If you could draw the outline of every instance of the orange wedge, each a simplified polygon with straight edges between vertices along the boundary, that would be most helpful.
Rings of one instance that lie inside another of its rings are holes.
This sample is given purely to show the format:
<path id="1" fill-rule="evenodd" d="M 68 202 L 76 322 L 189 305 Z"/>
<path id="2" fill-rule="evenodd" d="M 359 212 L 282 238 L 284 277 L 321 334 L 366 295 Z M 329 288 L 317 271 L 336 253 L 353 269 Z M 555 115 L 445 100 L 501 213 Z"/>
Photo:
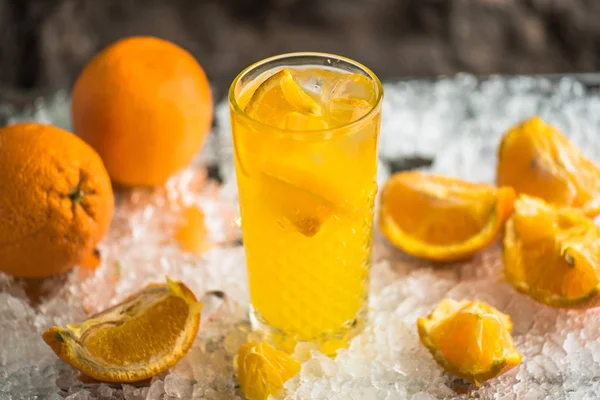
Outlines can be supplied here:
<path id="1" fill-rule="evenodd" d="M 476 301 L 457 301 L 450 299 L 443 299 L 427 318 L 418 318 L 417 323 L 418 331 L 422 344 L 427 347 L 438 364 L 448 372 L 466 380 L 474 383 L 478 386 L 485 381 L 501 375 L 520 363 L 521 355 L 516 349 L 511 336 L 512 324 L 509 316 L 498 311 L 484 302 Z"/>
<path id="2" fill-rule="evenodd" d="M 310 95 L 294 80 L 294 76 L 289 69 L 285 68 L 270 76 L 259 85 L 255 90 L 253 85 L 246 89 L 240 97 L 240 103 L 243 107 L 245 114 L 257 121 L 273 127 L 290 131 L 305 131 L 320 130 L 328 128 L 328 124 L 323 115 L 323 110 L 319 102 Z M 280 154 L 284 145 L 285 140 L 275 140 L 262 129 L 259 133 L 263 139 L 257 141 L 254 135 L 234 135 L 233 142 L 234 151 L 236 155 L 236 166 L 242 174 L 248 176 L 254 173 L 252 166 L 257 162 L 251 160 L 259 154 Z M 297 144 L 291 141 L 291 145 L 296 148 Z"/>
<path id="3" fill-rule="evenodd" d="M 538 197 L 554 205 L 571 207 L 579 209 L 587 216 L 592 217 L 600 214 L 600 168 L 584 156 L 581 151 L 555 128 L 538 117 L 534 117 L 525 121 L 509 130 L 503 138 L 499 149 L 497 169 L 497 184 L 513 187 L 516 192 Z"/>
<path id="4" fill-rule="evenodd" d="M 164 372 L 177 363 L 187 352 L 195 339 L 199 326 L 202 304 L 198 302 L 192 292 L 182 283 L 168 280 L 167 284 L 152 284 L 118 304 L 80 323 L 69 324 L 64 327 L 53 326 L 43 334 L 43 339 L 61 359 L 89 377 L 102 381 L 113 382 L 133 382 L 143 380 Z"/>
<path id="5" fill-rule="evenodd" d="M 270 345 L 264 342 L 260 343 L 250 342 L 240 348 L 234 360 L 234 365 L 238 375 L 239 382 L 245 396 L 249 400 L 266 400 L 269 396 L 278 394 L 282 390 L 284 383 L 298 373 L 300 369 L 300 364 L 295 358 L 284 352 L 276 349 Z"/>
<path id="6" fill-rule="evenodd" d="M 497 188 L 489 185 L 469 183 L 452 177 L 425 175 L 419 172 L 402 172 L 394 175 L 386 183 L 382 191 L 379 224 L 381 231 L 390 242 L 405 252 L 414 256 L 435 261 L 450 261 L 468 258 L 491 243 L 496 237 L 512 210 L 515 195 L 513 189 L 508 187 Z"/>
<path id="7" fill-rule="evenodd" d="M 91 270 L 92 271 L 96 270 L 100 265 L 101 263 L 101 255 L 100 250 L 96 249 L 95 249 L 87 255 L 80 263 L 80 267 Z"/>
<path id="8" fill-rule="evenodd" d="M 252 118 L 265 124 L 276 127 L 299 130 L 322 129 L 327 127 L 325 121 L 318 118 L 323 112 L 321 105 L 306 92 L 296 83 L 290 70 L 285 68 L 266 79 L 255 91 L 244 109 L 245 113 Z M 304 121 L 309 126 L 303 126 Z"/>
<path id="9" fill-rule="evenodd" d="M 545 304 L 557 307 L 569 307 L 586 304 L 588 300 L 596 296 L 600 288 L 598 269 L 600 258 L 600 231 L 593 222 L 574 209 L 553 207 L 541 200 L 521 194 L 515 203 L 515 212 L 507 222 L 503 242 L 503 256 L 505 276 L 516 289 Z"/>

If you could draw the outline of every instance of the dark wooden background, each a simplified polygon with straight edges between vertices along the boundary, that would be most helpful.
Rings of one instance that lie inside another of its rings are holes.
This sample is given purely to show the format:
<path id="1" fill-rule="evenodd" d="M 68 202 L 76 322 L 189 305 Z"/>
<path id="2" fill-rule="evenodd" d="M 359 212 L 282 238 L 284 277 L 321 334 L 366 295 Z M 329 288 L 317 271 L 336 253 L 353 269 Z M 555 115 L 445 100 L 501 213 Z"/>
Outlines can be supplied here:
<path id="1" fill-rule="evenodd" d="M 167 38 L 185 47 L 196 56 L 217 88 L 217 97 L 222 94 L 235 74 L 254 61 L 277 53 L 308 50 L 333 52 L 356 59 L 368 65 L 385 80 L 406 76 L 427 76 L 465 71 L 478 74 L 501 73 L 547 73 L 600 71 L 600 0 L 262 0 L 0 0 L 0 93 L 49 90 L 70 85 L 85 62 L 102 47 L 123 36 L 145 34 Z"/>

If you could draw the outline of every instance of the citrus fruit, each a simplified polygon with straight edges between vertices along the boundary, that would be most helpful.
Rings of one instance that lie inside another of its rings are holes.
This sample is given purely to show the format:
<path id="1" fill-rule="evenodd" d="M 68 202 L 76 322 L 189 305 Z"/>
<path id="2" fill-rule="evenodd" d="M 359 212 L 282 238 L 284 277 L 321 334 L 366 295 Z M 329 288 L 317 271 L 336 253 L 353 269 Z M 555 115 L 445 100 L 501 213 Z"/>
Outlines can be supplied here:
<path id="1" fill-rule="evenodd" d="M 484 302 L 478 301 L 456 301 L 448 298 L 441 301 L 427 318 L 418 318 L 417 325 L 420 339 L 424 346 L 428 348 L 437 363 L 447 371 L 463 379 L 474 383 L 479 386 L 483 382 L 504 373 L 520 363 L 521 355 L 516 349 L 510 334 L 512 327 L 510 317 Z"/>
<path id="2" fill-rule="evenodd" d="M 84 68 L 76 81 L 72 95 L 72 120 L 74 131 L 92 146 L 100 154 L 113 181 L 126 186 L 150 186 L 163 184 L 170 176 L 191 162 L 194 155 L 200 150 L 210 130 L 213 113 L 213 107 L 211 90 L 203 69 L 187 51 L 168 41 L 151 37 L 130 37 L 116 42 L 95 56 Z"/>
<path id="3" fill-rule="evenodd" d="M 513 187 L 516 192 L 538 197 L 554 205 L 571 207 L 579 209 L 588 216 L 593 217 L 600 213 L 600 168 L 582 154 L 580 150 L 554 127 L 546 123 L 538 116 L 525 121 L 509 130 L 503 138 L 499 148 L 497 170 L 497 184 Z"/>
<path id="4" fill-rule="evenodd" d="M 469 183 L 452 177 L 426 175 L 415 171 L 396 173 L 386 183 L 382 191 L 379 223 L 381 231 L 390 242 L 405 252 L 417 257 L 439 261 L 449 261 L 467 258 L 491 243 L 496 237 L 512 210 L 514 198 L 514 191 L 508 187 L 497 188 L 489 185 Z"/>
<path id="5" fill-rule="evenodd" d="M 600 231 L 593 222 L 574 209 L 554 207 L 539 199 L 521 194 L 515 203 L 515 212 L 507 222 L 503 242 L 503 256 L 505 276 L 515 288 L 542 303 L 557 307 L 568 307 L 583 304 L 597 294 L 600 287 L 600 282 L 597 269 L 600 261 Z"/>
<path id="6" fill-rule="evenodd" d="M 38 278 L 62 274 L 81 262 L 90 254 L 107 231 L 113 215 L 114 199 L 110 181 L 101 159 L 94 150 L 78 137 L 57 127 L 34 123 L 19 123 L 0 129 L 0 222 L 0 271 L 17 277 Z"/>
<path id="7" fill-rule="evenodd" d="M 79 264 L 80 267 L 94 271 L 100 266 L 102 259 L 100 251 L 96 248 L 91 251 Z"/>
<path id="8" fill-rule="evenodd" d="M 280 392 L 285 382 L 297 374 L 300 369 L 300 364 L 295 358 L 284 352 L 276 349 L 267 343 L 263 342 L 262 343 L 250 342 L 240 348 L 234 360 L 234 365 L 238 375 L 239 382 L 245 396 L 249 400 L 266 400 L 270 395 L 274 395 Z"/>
<path id="9" fill-rule="evenodd" d="M 195 339 L 199 327 L 202 304 L 197 301 L 193 293 L 182 283 L 168 280 L 166 284 L 152 284 L 118 304 L 105 310 L 80 323 L 69 324 L 64 327 L 55 326 L 44 332 L 43 339 L 61 359 L 86 375 L 101 381 L 114 382 L 133 382 L 143 380 L 163 372 L 173 366 L 187 353 Z"/>
<path id="10" fill-rule="evenodd" d="M 297 130 L 322 129 L 327 127 L 326 122 L 317 117 L 322 115 L 323 110 L 319 103 L 303 90 L 295 81 L 290 70 L 285 68 L 268 77 L 253 93 L 244 110 L 247 115 L 260 122 L 271 126 Z M 301 123 L 307 123 L 306 127 Z"/>

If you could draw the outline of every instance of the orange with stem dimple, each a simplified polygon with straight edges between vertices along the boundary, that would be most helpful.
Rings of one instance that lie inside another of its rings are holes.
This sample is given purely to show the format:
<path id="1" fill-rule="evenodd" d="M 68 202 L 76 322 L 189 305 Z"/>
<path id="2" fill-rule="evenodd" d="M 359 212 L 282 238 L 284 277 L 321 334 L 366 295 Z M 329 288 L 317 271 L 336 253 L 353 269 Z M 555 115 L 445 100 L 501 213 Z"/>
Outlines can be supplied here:
<path id="1" fill-rule="evenodd" d="M 100 154 L 113 181 L 123 185 L 161 185 L 173 174 L 190 163 L 205 141 L 212 123 L 213 107 L 211 90 L 204 71 L 191 54 L 174 44 L 161 39 L 150 37 L 131 37 L 116 42 L 95 56 L 83 70 L 75 83 L 72 95 L 72 120 L 74 131 L 92 146 Z"/>
<path id="2" fill-rule="evenodd" d="M 114 199 L 109 177 L 100 157 L 94 150 L 78 137 L 57 127 L 34 123 L 20 123 L 0 129 L 0 271 L 17 277 L 40 278 L 63 274 L 78 264 L 88 264 L 87 259 L 107 231 L 113 215 Z"/>
<path id="3" fill-rule="evenodd" d="M 512 210 L 514 198 L 513 188 L 505 187 L 498 188 L 487 185 L 470 183 L 450 177 L 425 175 L 418 172 L 403 172 L 395 175 L 387 181 L 382 191 L 379 224 L 382 232 L 390 242 L 405 252 L 414 256 L 437 261 L 449 261 L 467 258 L 491 243 L 496 237 Z"/>

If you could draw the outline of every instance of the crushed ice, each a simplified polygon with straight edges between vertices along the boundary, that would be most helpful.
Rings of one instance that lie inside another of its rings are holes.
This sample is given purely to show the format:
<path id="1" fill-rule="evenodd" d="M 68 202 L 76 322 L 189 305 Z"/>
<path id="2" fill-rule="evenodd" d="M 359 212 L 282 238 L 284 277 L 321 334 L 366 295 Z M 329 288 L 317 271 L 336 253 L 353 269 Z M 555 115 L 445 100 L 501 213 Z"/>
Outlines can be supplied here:
<path id="1" fill-rule="evenodd" d="M 245 316 L 248 304 L 243 251 L 235 222 L 237 212 L 227 105 L 217 106 L 217 127 L 200 157 L 205 163 L 218 162 L 225 185 L 219 187 L 208 179 L 200 163 L 175 176 L 164 189 L 138 189 L 119 194 L 117 211 L 111 230 L 100 249 L 103 263 L 92 277 L 75 270 L 39 306 L 30 306 L 23 283 L 0 275 L 0 398 L 126 399 L 130 400 L 174 398 L 234 399 L 240 396 L 232 365 L 232 358 L 251 333 Z M 333 360 L 324 356 L 307 344 L 297 346 L 296 355 L 303 363 L 300 373 L 286 384 L 289 399 L 436 399 L 440 398 L 525 399 L 591 399 L 600 397 L 600 310 L 574 311 L 552 309 L 537 304 L 499 280 L 501 265 L 496 244 L 469 262 L 439 267 L 404 256 L 379 238 L 375 241 L 369 323 L 363 332 Z M 402 157 L 433 158 L 432 171 L 484 182 L 493 182 L 496 148 L 501 134 L 511 125 L 536 113 L 559 127 L 594 160 L 600 163 L 600 96 L 573 79 L 549 80 L 541 78 L 492 78 L 481 81 L 467 75 L 433 82 L 406 82 L 385 85 L 380 151 L 380 184 L 390 173 L 392 161 Z M 188 355 L 170 371 L 140 386 L 82 382 L 75 370 L 61 362 L 43 342 L 39 334 L 52 325 L 83 319 L 87 314 L 103 308 L 152 281 L 163 280 L 165 275 L 184 281 L 206 304 L 200 333 Z M 485 300 L 513 318 L 515 343 L 523 355 L 523 363 L 511 372 L 476 389 L 444 373 L 417 340 L 415 317 L 426 315 L 441 298 L 447 297 Z M 172 238 L 183 206 L 196 205 L 205 210 L 211 248 L 200 258 L 183 252 Z M 9 121 L 36 119 L 68 128 L 68 97 L 62 92 L 50 103 L 39 102 L 16 117 L 1 107 L 0 116 Z"/>

